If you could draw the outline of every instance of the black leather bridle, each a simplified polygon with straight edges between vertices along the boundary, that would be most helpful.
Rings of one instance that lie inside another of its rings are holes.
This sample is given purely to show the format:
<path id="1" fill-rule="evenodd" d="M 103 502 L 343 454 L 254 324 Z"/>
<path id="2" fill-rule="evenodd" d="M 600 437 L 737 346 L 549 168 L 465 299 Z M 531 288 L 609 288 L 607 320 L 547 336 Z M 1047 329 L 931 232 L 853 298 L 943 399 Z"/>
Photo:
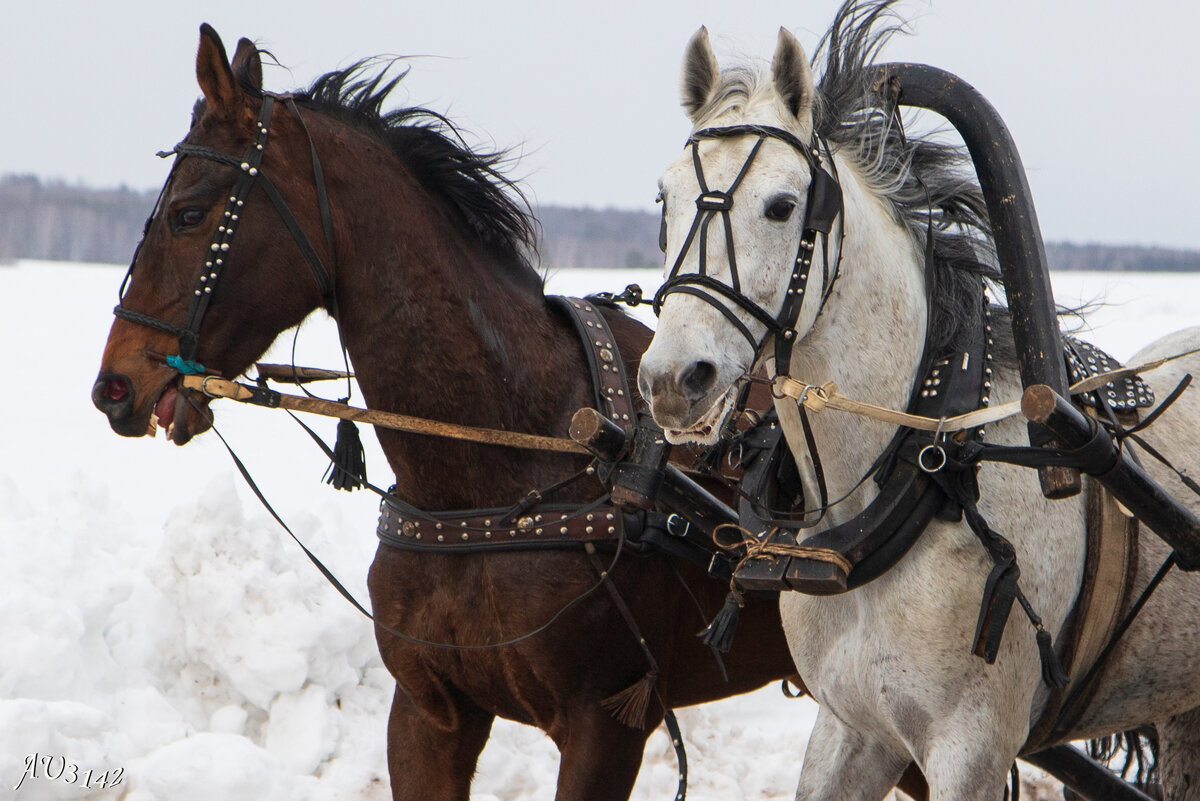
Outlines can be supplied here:
<path id="1" fill-rule="evenodd" d="M 750 344 L 757 358 L 768 336 L 775 335 L 775 371 L 786 376 L 797 334 L 795 329 L 805 297 L 811 265 L 818 235 L 823 233 L 823 264 L 824 280 L 819 314 L 836 281 L 841 258 L 841 247 L 831 277 L 828 242 L 834 223 L 843 211 L 841 188 L 834 176 L 824 169 L 817 137 L 808 145 L 788 131 L 771 126 L 737 125 L 701 129 L 687 139 L 701 192 L 696 201 L 696 214 L 667 279 L 655 294 L 653 306 L 657 315 L 667 295 L 681 293 L 697 297 L 718 309 Z M 735 192 L 750 169 L 764 141 L 769 138 L 779 140 L 793 147 L 809 165 L 812 177 L 808 190 L 801 236 L 783 304 L 779 312 L 774 315 L 743 293 L 737 267 L 730 216 Z M 738 174 L 727 190 L 711 190 L 705 179 L 699 153 L 699 141 L 745 135 L 758 137 Z M 707 273 L 707 243 L 709 226 L 718 212 L 722 219 L 732 284 L 725 284 Z M 767 329 L 762 337 L 757 338 L 722 298 L 749 314 Z M 693 243 L 697 243 L 699 267 L 698 273 L 680 273 L 681 266 Z"/>
<path id="2" fill-rule="evenodd" d="M 263 93 L 263 101 L 256 124 L 256 137 L 241 158 L 223 153 L 211 147 L 181 142 L 170 151 L 159 152 L 160 157 L 178 156 L 163 189 L 164 194 L 182 160 L 191 155 L 234 167 L 239 171 L 225 205 L 222 217 L 206 252 L 202 268 L 191 297 L 185 322 L 181 325 L 124 307 L 123 300 L 151 223 L 160 211 L 163 198 L 161 194 L 145 224 L 144 231 L 119 292 L 121 300 L 112 312 L 118 318 L 168 333 L 178 338 L 179 354 L 167 356 L 167 363 L 183 374 L 205 373 L 205 368 L 195 361 L 201 325 L 225 266 L 247 197 L 255 185 L 262 186 L 312 269 L 327 308 L 336 317 L 336 302 L 331 274 L 280 193 L 261 168 L 274 107 L 277 101 L 283 101 L 309 137 L 318 203 L 327 242 L 333 259 L 332 222 L 320 163 L 310 136 L 292 96 Z"/>

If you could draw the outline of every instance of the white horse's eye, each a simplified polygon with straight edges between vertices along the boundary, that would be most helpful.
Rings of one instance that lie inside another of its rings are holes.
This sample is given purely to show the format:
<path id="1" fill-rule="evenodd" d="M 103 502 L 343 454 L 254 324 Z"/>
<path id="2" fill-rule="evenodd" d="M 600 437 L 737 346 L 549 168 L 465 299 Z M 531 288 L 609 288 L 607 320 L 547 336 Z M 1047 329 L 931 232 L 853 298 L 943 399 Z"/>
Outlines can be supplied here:
<path id="1" fill-rule="evenodd" d="M 796 205 L 793 201 L 785 199 L 779 199 L 772 202 L 766 211 L 765 216 L 772 221 L 780 222 L 787 221 L 790 217 Z"/>

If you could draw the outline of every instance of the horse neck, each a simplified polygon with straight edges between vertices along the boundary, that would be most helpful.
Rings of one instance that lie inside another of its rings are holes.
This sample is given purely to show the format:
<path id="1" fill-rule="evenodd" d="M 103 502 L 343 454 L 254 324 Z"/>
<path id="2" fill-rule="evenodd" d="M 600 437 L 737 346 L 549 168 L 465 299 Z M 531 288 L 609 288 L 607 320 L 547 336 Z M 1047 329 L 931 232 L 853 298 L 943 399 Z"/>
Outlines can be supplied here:
<path id="1" fill-rule="evenodd" d="M 565 436 L 570 414 L 586 402 L 586 382 L 580 350 L 539 292 L 503 276 L 491 256 L 472 243 L 440 201 L 425 190 L 396 159 L 381 173 L 377 158 L 351 168 L 345 180 L 331 179 L 331 205 L 340 212 L 336 288 L 342 334 L 366 402 L 372 408 L 465 425 Z M 403 498 L 426 508 L 470 508 L 511 503 L 535 487 L 561 479 L 571 465 L 561 457 L 376 429 Z M 334 198 L 332 184 L 355 189 Z M 371 174 L 370 182 L 356 179 Z"/>
<path id="2" fill-rule="evenodd" d="M 839 393 L 854 399 L 903 411 L 922 355 L 926 325 L 926 305 L 921 258 L 908 233 L 882 199 L 860 181 L 857 169 L 838 156 L 838 172 L 845 199 L 843 254 L 835 291 L 807 336 L 793 352 L 791 376 L 813 384 L 835 381 Z M 894 434 L 894 426 L 845 413 L 828 411 L 809 416 L 832 499 L 852 488 Z M 795 403 L 777 403 L 786 434 L 794 450 L 803 451 L 805 441 Z M 835 508 L 835 521 L 862 509 L 863 499 Z"/>

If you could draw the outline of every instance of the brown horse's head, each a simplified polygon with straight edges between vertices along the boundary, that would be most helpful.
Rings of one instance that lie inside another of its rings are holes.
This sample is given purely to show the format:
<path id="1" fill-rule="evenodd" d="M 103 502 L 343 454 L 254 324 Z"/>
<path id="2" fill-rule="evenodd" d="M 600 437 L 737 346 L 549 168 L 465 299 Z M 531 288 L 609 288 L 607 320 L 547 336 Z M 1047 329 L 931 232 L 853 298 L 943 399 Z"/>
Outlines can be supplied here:
<path id="1" fill-rule="evenodd" d="M 265 132 L 259 122 L 264 102 L 260 54 L 249 40 L 241 39 L 231 64 L 216 32 L 204 24 L 197 55 L 197 78 L 203 97 L 194 110 L 191 130 L 176 150 L 177 160 L 136 252 L 118 312 L 107 342 L 91 399 L 117 433 L 126 436 L 152 435 L 160 424 L 180 446 L 212 425 L 206 397 L 181 387 L 181 371 L 193 368 L 165 363 L 162 356 L 179 356 L 229 378 L 241 373 L 266 350 L 280 331 L 297 324 L 323 302 L 322 287 L 303 266 L 304 258 L 262 185 L 268 173 L 302 231 L 322 231 L 321 217 L 309 171 L 309 143 L 300 123 L 279 102 Z M 262 161 L 251 183 L 241 162 L 253 161 L 256 148 Z M 312 248 L 329 265 L 324 237 L 316 236 Z"/>

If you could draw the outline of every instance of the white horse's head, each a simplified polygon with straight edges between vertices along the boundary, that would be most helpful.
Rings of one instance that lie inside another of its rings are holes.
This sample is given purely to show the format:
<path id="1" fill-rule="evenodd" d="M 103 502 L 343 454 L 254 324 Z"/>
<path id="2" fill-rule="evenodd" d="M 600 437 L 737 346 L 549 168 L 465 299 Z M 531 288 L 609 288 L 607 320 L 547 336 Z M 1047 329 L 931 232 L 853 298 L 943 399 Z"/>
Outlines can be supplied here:
<path id="1" fill-rule="evenodd" d="M 791 34 L 781 28 L 768 76 L 749 69 L 719 70 L 705 28 L 700 28 L 687 45 L 682 78 L 682 103 L 693 124 L 693 136 L 684 152 L 660 178 L 668 281 L 655 301 L 661 303 L 659 328 L 641 363 L 638 383 L 655 419 L 673 441 L 715 442 L 735 403 L 740 380 L 754 369 L 762 342 L 771 334 L 799 342 L 811 328 L 835 275 L 828 261 L 836 261 L 841 195 L 828 171 L 828 151 L 818 146 L 813 135 L 814 80 L 803 49 Z M 812 221 L 810 210 L 822 218 L 820 244 L 801 242 L 804 227 Z M 777 328 L 785 302 L 799 308 L 798 317 Z M 824 240 L 834 226 L 830 244 Z"/>

